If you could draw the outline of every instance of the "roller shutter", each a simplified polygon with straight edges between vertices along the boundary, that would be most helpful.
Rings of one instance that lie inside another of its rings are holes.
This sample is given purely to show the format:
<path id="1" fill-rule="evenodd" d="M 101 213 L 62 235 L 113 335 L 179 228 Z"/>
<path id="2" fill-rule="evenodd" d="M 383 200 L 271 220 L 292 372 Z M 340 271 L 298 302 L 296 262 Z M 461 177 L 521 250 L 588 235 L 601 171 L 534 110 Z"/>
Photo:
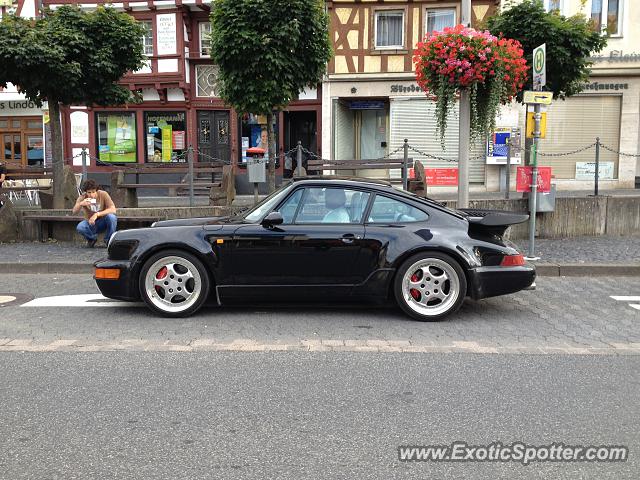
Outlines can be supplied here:
<path id="1" fill-rule="evenodd" d="M 445 138 L 445 150 L 442 150 L 441 143 L 436 131 L 435 103 L 425 98 L 391 98 L 390 103 L 390 152 L 402 146 L 405 138 L 409 140 L 409 144 L 426 153 L 449 159 L 456 160 L 458 156 L 458 104 L 450 113 Z M 485 183 L 485 158 L 481 158 L 470 161 L 470 183 Z M 458 164 L 424 157 L 410 151 L 409 156 L 420 161 L 428 168 L 456 168 Z M 471 147 L 470 157 L 482 154 L 485 148 L 484 142 L 479 142 Z M 401 152 L 393 157 L 402 157 Z"/>
<path id="2" fill-rule="evenodd" d="M 333 100 L 334 119 L 333 131 L 334 133 L 334 154 L 333 158 L 337 160 L 347 160 L 355 158 L 355 130 L 353 113 L 346 104 L 338 100 Z"/>
<path id="3" fill-rule="evenodd" d="M 573 151 L 595 142 L 598 136 L 602 143 L 615 150 L 619 150 L 622 96 L 610 96 L 585 95 L 572 97 L 564 101 L 556 100 L 547 109 L 547 129 L 546 138 L 540 140 L 540 153 L 560 153 Z M 566 156 L 556 157 L 548 157 L 540 156 L 538 164 L 552 167 L 553 176 L 560 179 L 575 179 L 576 162 L 595 162 L 595 147 L 586 151 Z M 614 178 L 618 177 L 618 155 L 601 148 L 600 153 L 600 162 L 614 162 Z"/>

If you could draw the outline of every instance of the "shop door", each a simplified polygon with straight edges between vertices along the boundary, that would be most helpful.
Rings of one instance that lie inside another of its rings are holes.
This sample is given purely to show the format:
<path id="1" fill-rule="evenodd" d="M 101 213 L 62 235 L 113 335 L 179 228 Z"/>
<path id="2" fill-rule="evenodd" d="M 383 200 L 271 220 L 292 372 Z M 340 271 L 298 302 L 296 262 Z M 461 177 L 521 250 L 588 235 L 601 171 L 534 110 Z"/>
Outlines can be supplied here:
<path id="1" fill-rule="evenodd" d="M 387 110 L 379 109 L 381 110 L 359 110 L 360 115 L 359 128 L 359 159 L 377 159 L 383 157 L 387 151 Z"/>
<path id="2" fill-rule="evenodd" d="M 229 111 L 197 111 L 198 139 L 198 162 L 224 161 L 226 163 L 230 163 L 230 158 Z"/>
<path id="3" fill-rule="evenodd" d="M 317 152 L 317 124 L 315 111 L 295 111 L 293 112 L 285 112 L 284 116 L 285 124 L 285 151 L 289 151 L 296 147 L 299 140 L 303 148 L 315 155 Z M 289 159 L 285 158 L 284 173 L 285 178 L 291 178 L 294 169 L 297 167 L 297 159 L 296 152 L 292 152 Z M 303 165 L 306 170 L 309 154 L 303 151 Z"/>

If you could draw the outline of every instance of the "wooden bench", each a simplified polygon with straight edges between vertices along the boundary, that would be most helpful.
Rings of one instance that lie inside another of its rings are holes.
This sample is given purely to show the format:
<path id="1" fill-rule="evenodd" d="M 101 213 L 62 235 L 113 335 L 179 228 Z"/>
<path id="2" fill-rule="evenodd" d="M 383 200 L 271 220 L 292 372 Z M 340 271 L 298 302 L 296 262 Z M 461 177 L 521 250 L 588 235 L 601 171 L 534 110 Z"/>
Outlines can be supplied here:
<path id="1" fill-rule="evenodd" d="M 307 165 L 307 170 L 311 175 L 314 172 L 322 172 L 327 170 L 334 171 L 338 174 L 348 171 L 356 172 L 355 175 L 358 176 L 358 171 L 367 170 L 384 170 L 397 169 L 404 170 L 403 174 L 408 176 L 408 169 L 413 165 L 413 159 L 407 159 L 406 166 L 404 159 L 399 159 L 387 158 L 378 160 L 354 160 L 356 159 L 341 160 L 309 159 Z"/>
<path id="2" fill-rule="evenodd" d="M 52 237 L 52 228 L 53 224 L 71 222 L 78 223 L 85 219 L 83 217 L 72 215 L 35 215 L 29 214 L 23 216 L 23 221 L 32 221 L 37 222 L 37 236 L 39 240 L 44 241 Z M 127 223 L 142 225 L 148 225 L 156 221 L 160 220 L 160 216 L 118 216 L 118 224 Z M 45 231 L 46 226 L 46 236 L 44 235 Z"/>
<path id="3" fill-rule="evenodd" d="M 170 196 L 176 196 L 180 193 L 189 191 L 189 168 L 186 164 L 178 166 L 174 164 L 166 165 L 145 164 L 132 166 L 112 172 L 111 185 L 111 196 L 118 207 L 138 207 L 138 189 L 167 189 Z M 223 199 L 229 206 L 235 195 L 235 188 L 233 180 L 233 172 L 230 165 L 219 163 L 193 165 L 194 182 L 193 180 L 194 193 L 208 195 L 211 203 Z M 140 175 L 179 174 L 184 176 L 180 182 L 142 182 Z M 135 175 L 135 181 L 130 181 L 126 178 L 131 175 Z M 231 196 L 231 187 L 234 193 Z"/>

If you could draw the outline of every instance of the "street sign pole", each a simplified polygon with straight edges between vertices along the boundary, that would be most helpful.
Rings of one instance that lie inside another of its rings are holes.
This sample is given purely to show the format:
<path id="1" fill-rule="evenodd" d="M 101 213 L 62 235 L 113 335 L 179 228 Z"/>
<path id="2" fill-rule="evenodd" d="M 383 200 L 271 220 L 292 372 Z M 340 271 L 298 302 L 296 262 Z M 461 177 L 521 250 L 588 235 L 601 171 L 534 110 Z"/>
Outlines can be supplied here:
<path id="1" fill-rule="evenodd" d="M 538 169 L 537 160 L 539 145 L 539 141 L 541 134 L 541 122 L 542 116 L 540 103 L 534 103 L 534 135 L 532 162 L 532 181 L 530 199 L 529 245 L 529 251 L 528 260 L 538 260 L 535 254 L 535 233 L 536 223 L 537 201 Z M 533 91 L 541 91 L 546 82 L 546 43 L 534 49 L 533 55 Z"/>
<path id="2" fill-rule="evenodd" d="M 468 208 L 469 204 L 469 156 L 470 134 L 470 114 L 471 110 L 470 99 L 470 92 L 466 89 L 462 89 L 460 93 L 459 124 L 458 192 L 457 208 Z M 461 22 L 465 27 L 469 27 L 471 22 L 471 0 L 462 0 L 461 9 Z"/>

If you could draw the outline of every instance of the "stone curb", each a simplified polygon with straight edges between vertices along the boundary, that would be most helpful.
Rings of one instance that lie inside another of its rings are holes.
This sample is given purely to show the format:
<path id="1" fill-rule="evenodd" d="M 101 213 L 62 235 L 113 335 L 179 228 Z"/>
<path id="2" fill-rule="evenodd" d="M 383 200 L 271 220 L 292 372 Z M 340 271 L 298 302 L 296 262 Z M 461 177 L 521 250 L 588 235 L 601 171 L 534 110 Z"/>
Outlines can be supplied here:
<path id="1" fill-rule="evenodd" d="M 537 272 L 538 276 L 545 277 L 574 276 L 640 276 L 640 264 L 636 265 L 612 264 L 566 264 L 542 263 L 536 265 Z M 18 263 L 0 262 L 0 273 L 25 274 L 46 274 L 50 273 L 67 274 L 89 274 L 93 273 L 93 263 L 46 262 Z"/>

